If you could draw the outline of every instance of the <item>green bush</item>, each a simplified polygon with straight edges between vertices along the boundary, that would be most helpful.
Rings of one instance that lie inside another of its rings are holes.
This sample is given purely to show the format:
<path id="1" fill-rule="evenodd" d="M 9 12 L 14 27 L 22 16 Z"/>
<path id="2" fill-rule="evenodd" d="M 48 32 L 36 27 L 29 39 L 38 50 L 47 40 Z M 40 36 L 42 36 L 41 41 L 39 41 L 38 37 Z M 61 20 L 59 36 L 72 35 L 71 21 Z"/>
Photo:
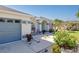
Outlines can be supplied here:
<path id="1" fill-rule="evenodd" d="M 74 48 L 77 44 L 76 42 L 76 38 L 73 36 L 69 36 L 67 43 L 67 44 L 70 48 Z"/>
<path id="2" fill-rule="evenodd" d="M 73 36 L 69 35 L 70 34 L 66 31 L 60 31 L 55 33 L 55 38 L 54 39 L 57 44 L 61 47 L 68 48 L 73 48 L 77 45 L 76 40 L 77 39 Z"/>
<path id="3" fill-rule="evenodd" d="M 62 45 L 66 44 L 66 38 L 70 35 L 66 32 L 62 31 L 59 31 L 55 33 L 55 38 L 54 39 L 56 43 L 60 46 L 64 46 Z"/>

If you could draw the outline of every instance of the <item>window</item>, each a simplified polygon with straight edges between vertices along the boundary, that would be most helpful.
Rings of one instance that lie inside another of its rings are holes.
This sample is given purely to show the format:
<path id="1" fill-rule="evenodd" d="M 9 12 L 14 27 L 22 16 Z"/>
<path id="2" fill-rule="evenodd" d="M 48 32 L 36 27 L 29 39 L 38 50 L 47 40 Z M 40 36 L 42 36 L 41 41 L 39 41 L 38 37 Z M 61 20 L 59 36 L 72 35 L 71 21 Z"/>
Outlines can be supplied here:
<path id="1" fill-rule="evenodd" d="M 15 20 L 15 23 L 20 23 L 22 21 L 18 20 Z"/>
<path id="2" fill-rule="evenodd" d="M 5 20 L 4 19 L 0 19 L 0 22 L 5 22 Z"/>
<path id="3" fill-rule="evenodd" d="M 26 24 L 26 21 L 21 22 L 25 24 Z"/>
<path id="4" fill-rule="evenodd" d="M 13 23 L 13 20 L 7 20 L 7 22 L 12 23 Z"/>
<path id="5" fill-rule="evenodd" d="M 28 21 L 29 24 L 32 24 L 32 22 Z"/>

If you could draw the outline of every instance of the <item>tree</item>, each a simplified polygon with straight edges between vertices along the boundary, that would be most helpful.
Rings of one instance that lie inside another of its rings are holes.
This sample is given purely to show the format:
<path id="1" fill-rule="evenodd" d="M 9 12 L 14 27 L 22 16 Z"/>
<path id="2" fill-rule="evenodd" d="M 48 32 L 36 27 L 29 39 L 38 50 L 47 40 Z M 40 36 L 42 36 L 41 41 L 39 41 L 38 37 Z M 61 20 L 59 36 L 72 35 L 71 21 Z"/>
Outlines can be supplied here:
<path id="1" fill-rule="evenodd" d="M 56 30 L 57 28 L 57 30 L 60 29 L 61 25 L 62 25 L 63 21 L 59 19 L 55 19 L 53 22 L 53 24 Z"/>
<path id="2" fill-rule="evenodd" d="M 74 23 L 72 22 L 66 22 L 67 30 L 71 30 L 72 26 L 73 28 Z"/>
<path id="3" fill-rule="evenodd" d="M 79 18 L 79 9 L 76 14 L 77 18 Z"/>

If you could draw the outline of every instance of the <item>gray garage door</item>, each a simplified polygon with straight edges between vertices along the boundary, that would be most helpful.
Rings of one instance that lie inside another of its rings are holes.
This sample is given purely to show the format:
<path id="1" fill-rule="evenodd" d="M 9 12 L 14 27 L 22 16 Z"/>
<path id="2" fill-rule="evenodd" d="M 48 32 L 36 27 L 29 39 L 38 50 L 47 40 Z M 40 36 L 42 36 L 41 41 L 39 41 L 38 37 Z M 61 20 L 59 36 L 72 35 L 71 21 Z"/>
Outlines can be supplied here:
<path id="1" fill-rule="evenodd" d="M 6 43 L 18 40 L 22 39 L 21 38 L 21 26 L 19 22 L 18 21 L 12 22 L 11 21 L 5 22 L 1 21 L 3 22 L 0 22 L 0 44 L 5 43 Z"/>

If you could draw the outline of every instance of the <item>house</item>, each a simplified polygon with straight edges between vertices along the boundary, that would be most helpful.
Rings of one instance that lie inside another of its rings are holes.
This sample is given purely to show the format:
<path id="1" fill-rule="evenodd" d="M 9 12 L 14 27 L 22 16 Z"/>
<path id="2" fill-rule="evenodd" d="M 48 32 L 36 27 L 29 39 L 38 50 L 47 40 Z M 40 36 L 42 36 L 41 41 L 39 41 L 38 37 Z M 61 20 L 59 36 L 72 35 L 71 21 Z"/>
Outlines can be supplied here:
<path id="1" fill-rule="evenodd" d="M 43 17 L 37 17 L 35 16 L 32 20 L 32 29 L 33 33 L 41 33 L 44 29 L 47 33 L 50 29 L 52 29 L 53 26 L 52 25 L 51 20 L 47 19 L 49 18 Z"/>
<path id="2" fill-rule="evenodd" d="M 26 34 L 30 34 L 31 32 L 31 20 L 33 16 L 29 14 L 18 11 L 4 6 L 0 6 L 0 44 L 14 41 L 21 40 L 24 35 Z"/>
<path id="3" fill-rule="evenodd" d="M 26 42 L 26 38 L 22 38 L 27 34 L 34 33 L 42 32 L 42 30 L 49 31 L 49 29 L 53 28 L 52 27 L 51 22 L 48 18 L 42 17 L 36 17 L 30 14 L 21 12 L 22 11 L 18 11 L 4 6 L 0 6 L 0 52 L 11 52 L 15 53 L 16 51 L 16 53 L 20 52 L 24 53 L 23 52 L 27 53 L 25 52 L 32 53 L 36 53 L 47 52 L 51 52 L 51 46 L 53 42 L 52 38 L 50 39 L 51 38 L 47 38 L 47 39 L 42 36 L 44 35 L 34 35 L 36 36 L 32 35 L 34 36 L 34 41 L 33 39 L 31 45 L 28 44 L 28 42 Z M 45 34 L 44 36 L 48 35 L 49 34 Z M 39 40 L 39 44 L 38 42 Z M 50 34 L 49 35 L 50 37 Z M 4 43 L 6 44 L 3 44 Z"/>

